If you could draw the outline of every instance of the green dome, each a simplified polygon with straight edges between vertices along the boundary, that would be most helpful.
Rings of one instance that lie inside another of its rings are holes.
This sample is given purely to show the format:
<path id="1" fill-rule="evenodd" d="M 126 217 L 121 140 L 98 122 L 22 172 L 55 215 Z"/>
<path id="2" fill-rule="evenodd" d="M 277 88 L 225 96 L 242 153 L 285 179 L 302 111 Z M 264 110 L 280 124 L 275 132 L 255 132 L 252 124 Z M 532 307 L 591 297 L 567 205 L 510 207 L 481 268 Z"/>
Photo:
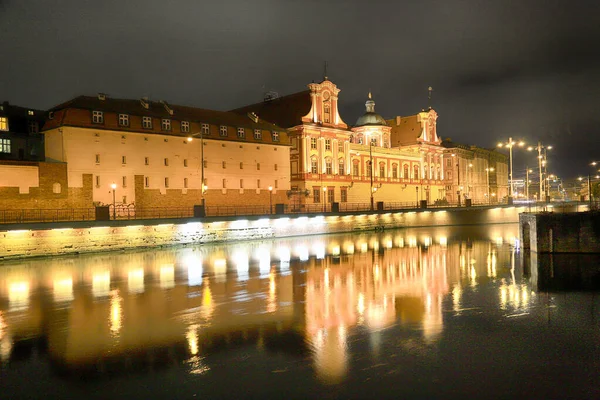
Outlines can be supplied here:
<path id="1" fill-rule="evenodd" d="M 366 108 L 366 112 L 362 116 L 358 118 L 355 125 L 356 127 L 365 126 L 387 126 L 385 119 L 380 115 L 375 112 L 375 102 L 371 99 L 371 94 L 369 91 L 369 98 L 365 104 Z"/>

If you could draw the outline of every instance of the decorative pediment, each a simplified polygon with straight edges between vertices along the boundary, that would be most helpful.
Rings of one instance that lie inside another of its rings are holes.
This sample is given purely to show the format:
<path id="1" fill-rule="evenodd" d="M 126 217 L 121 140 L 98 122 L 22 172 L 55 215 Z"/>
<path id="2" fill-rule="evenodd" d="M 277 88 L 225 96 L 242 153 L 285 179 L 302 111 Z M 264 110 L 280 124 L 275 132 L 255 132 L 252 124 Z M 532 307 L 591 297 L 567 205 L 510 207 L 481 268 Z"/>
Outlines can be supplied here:
<path id="1" fill-rule="evenodd" d="M 338 107 L 338 95 L 340 91 L 335 84 L 328 80 L 318 83 L 312 83 L 307 86 L 310 90 L 311 102 L 311 108 L 308 114 L 301 119 L 305 122 L 309 122 L 326 125 L 338 128 L 347 129 L 347 124 L 344 123 L 339 114 Z"/>

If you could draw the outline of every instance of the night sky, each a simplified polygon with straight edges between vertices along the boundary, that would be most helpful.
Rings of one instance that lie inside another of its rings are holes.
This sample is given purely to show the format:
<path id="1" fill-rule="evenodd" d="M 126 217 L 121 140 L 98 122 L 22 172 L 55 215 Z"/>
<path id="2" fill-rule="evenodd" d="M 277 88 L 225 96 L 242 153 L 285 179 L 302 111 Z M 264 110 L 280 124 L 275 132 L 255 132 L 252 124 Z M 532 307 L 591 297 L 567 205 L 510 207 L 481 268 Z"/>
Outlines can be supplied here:
<path id="1" fill-rule="evenodd" d="M 268 89 L 283 95 L 303 90 L 310 81 L 322 81 L 324 60 L 328 62 L 328 76 L 340 89 L 340 111 L 345 122 L 352 125 L 363 111 L 368 91 L 372 90 L 377 111 L 385 117 L 414 114 L 429 105 L 427 87 L 433 86 L 431 104 L 439 114 L 438 134 L 458 142 L 488 147 L 510 137 L 556 146 L 549 158 L 549 171 L 567 178 L 588 173 L 588 162 L 600 157 L 600 59 L 600 1 L 510 0 L 458 1 L 303 0 L 140 1 L 92 0 L 0 0 L 0 100 L 43 110 L 81 94 L 105 93 L 114 97 L 135 98 L 144 97 L 223 111 L 259 101 Z M 537 165 L 534 154 L 520 151 L 514 153 L 515 178 L 526 165 Z"/>

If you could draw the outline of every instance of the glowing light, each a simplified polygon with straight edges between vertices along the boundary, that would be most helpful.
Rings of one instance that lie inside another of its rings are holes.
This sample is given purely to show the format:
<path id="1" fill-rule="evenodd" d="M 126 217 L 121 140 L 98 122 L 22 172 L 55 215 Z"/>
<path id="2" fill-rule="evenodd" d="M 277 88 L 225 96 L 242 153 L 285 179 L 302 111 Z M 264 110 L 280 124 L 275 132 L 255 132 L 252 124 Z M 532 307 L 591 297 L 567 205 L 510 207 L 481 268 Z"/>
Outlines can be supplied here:
<path id="1" fill-rule="evenodd" d="M 161 289 L 169 289 L 175 287 L 175 274 L 174 267 L 171 263 L 170 265 L 164 265 L 160 267 L 160 285 Z"/>
<path id="2" fill-rule="evenodd" d="M 10 284 L 8 289 L 9 305 L 9 311 L 16 311 L 26 309 L 29 305 L 29 292 L 30 288 L 28 282 L 15 282 Z"/>
<path id="3" fill-rule="evenodd" d="M 270 224 L 270 220 L 267 218 L 261 218 L 255 222 L 255 225 L 258 227 L 268 227 Z"/>
<path id="4" fill-rule="evenodd" d="M 186 335 L 186 337 L 190 353 L 194 355 L 198 354 L 199 350 L 198 341 L 198 334 L 196 330 L 197 326 L 198 325 L 193 325 L 188 328 Z"/>
<path id="5" fill-rule="evenodd" d="M 103 272 L 94 274 L 92 278 L 92 294 L 96 297 L 101 297 L 108 296 L 110 292 L 110 271 L 105 271 Z"/>
<path id="6" fill-rule="evenodd" d="M 364 242 L 360 244 L 360 252 L 362 253 L 366 253 L 368 250 L 368 244 L 365 242 Z"/>
<path id="7" fill-rule="evenodd" d="M 123 300 L 119 294 L 118 290 L 116 290 L 111 297 L 110 306 L 110 330 L 113 335 L 118 335 L 122 327 L 122 300 Z"/>
<path id="8" fill-rule="evenodd" d="M 227 263 L 226 259 L 222 258 L 218 258 L 213 261 L 213 269 L 215 277 L 217 277 L 221 282 L 226 277 L 227 267 Z"/>
<path id="9" fill-rule="evenodd" d="M 248 255 L 245 251 L 239 250 L 233 255 L 233 259 L 236 266 L 238 281 L 244 281 L 248 280 L 249 276 L 249 259 Z"/>
<path id="10" fill-rule="evenodd" d="M 187 265 L 188 275 L 188 286 L 200 286 L 202 283 L 202 277 L 203 271 L 202 262 L 202 258 L 198 257 L 192 257 L 186 258 L 185 265 Z"/>
<path id="11" fill-rule="evenodd" d="M 361 317 L 364 313 L 365 309 L 365 302 L 364 295 L 363 293 L 359 293 L 358 297 L 357 306 L 357 311 Z"/>
<path id="12" fill-rule="evenodd" d="M 295 220 L 295 224 L 299 226 L 300 227 L 306 227 L 308 223 L 308 217 L 300 217 Z"/>
<path id="13" fill-rule="evenodd" d="M 317 259 L 324 259 L 325 257 L 325 246 L 323 242 L 316 242 L 313 246 L 313 250 L 315 254 Z"/>
<path id="14" fill-rule="evenodd" d="M 269 250 L 265 247 L 260 247 L 257 252 L 257 257 L 259 261 L 259 270 L 261 279 L 265 278 L 270 272 L 270 265 L 271 259 Z"/>
<path id="15" fill-rule="evenodd" d="M 439 238 L 438 240 L 440 245 L 446 247 L 447 245 L 447 237 L 442 237 L 444 236 L 440 237 Z"/>
<path id="16" fill-rule="evenodd" d="M 73 283 L 72 278 L 68 278 L 64 279 L 56 280 L 54 282 L 53 289 L 54 301 L 57 302 L 69 301 L 73 300 Z"/>
<path id="17" fill-rule="evenodd" d="M 307 247 L 303 245 L 301 245 L 296 248 L 296 253 L 297 253 L 300 260 L 301 261 L 307 261 L 309 258 L 309 251 Z"/>
<path id="18" fill-rule="evenodd" d="M 231 225 L 230 225 L 232 229 L 238 229 L 247 228 L 248 224 L 249 221 L 246 219 L 242 219 L 244 220 L 238 220 L 231 222 Z"/>
<path id="19" fill-rule="evenodd" d="M 144 293 L 144 271 L 143 267 L 138 269 L 130 270 L 128 273 L 128 291 L 131 293 Z"/>

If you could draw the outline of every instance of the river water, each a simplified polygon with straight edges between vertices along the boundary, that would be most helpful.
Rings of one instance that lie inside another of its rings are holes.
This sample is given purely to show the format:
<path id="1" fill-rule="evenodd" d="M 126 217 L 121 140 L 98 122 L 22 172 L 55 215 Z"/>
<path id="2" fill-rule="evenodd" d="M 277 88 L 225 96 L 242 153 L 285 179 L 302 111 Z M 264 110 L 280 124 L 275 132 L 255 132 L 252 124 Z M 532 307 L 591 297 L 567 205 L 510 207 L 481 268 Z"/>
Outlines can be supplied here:
<path id="1" fill-rule="evenodd" d="M 533 257 L 519 250 L 518 225 L 489 225 L 484 227 L 428 228 L 270 240 L 4 262 L 0 263 L 0 398 L 170 399 L 219 398 L 294 399 L 395 398 L 457 398 L 600 399 L 600 339 L 599 260 L 597 256 Z"/>

